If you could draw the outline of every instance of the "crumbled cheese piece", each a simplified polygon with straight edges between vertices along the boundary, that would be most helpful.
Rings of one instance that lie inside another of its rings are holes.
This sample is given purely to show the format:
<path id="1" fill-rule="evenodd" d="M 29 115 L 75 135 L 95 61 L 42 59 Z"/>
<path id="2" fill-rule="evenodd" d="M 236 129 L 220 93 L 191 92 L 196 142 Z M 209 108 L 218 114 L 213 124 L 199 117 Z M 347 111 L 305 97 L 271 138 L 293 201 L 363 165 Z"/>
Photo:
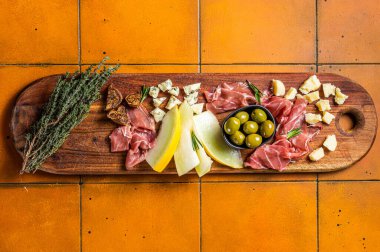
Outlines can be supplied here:
<path id="1" fill-rule="evenodd" d="M 316 106 L 319 110 L 319 111 L 323 112 L 328 110 L 332 110 L 331 109 L 330 105 L 329 100 L 321 100 L 323 99 L 320 100 L 315 104 Z"/>
<path id="2" fill-rule="evenodd" d="M 323 141 L 323 146 L 324 146 L 330 151 L 335 151 L 337 146 L 337 142 L 336 137 L 333 133 L 333 135 L 328 135 L 324 142 Z"/>
<path id="3" fill-rule="evenodd" d="M 335 117 L 334 115 L 326 111 L 324 111 L 323 114 L 322 121 L 327 124 L 330 124 Z"/>
<path id="4" fill-rule="evenodd" d="M 318 76 L 314 75 L 308 78 L 299 89 L 302 94 L 307 94 L 312 91 L 318 90 L 320 88 L 321 84 L 321 83 L 317 77 Z"/>
<path id="5" fill-rule="evenodd" d="M 291 87 L 287 92 L 285 95 L 285 99 L 291 100 L 295 99 L 295 98 L 297 94 L 297 90 L 293 87 Z"/>
<path id="6" fill-rule="evenodd" d="M 320 114 L 306 113 L 305 117 L 305 121 L 309 124 L 314 124 L 322 121 L 322 118 Z"/>
<path id="7" fill-rule="evenodd" d="M 191 106 L 192 109 L 195 114 L 201 114 L 203 110 L 204 104 L 205 103 L 197 103 L 199 104 L 195 104 Z"/>
<path id="8" fill-rule="evenodd" d="M 305 99 L 305 97 L 304 96 L 300 94 L 296 94 L 296 98 L 299 99 Z"/>
<path id="9" fill-rule="evenodd" d="M 158 87 L 159 87 L 161 91 L 166 92 L 164 91 L 168 91 L 172 89 L 172 81 L 169 79 L 165 81 L 159 84 L 158 83 Z"/>
<path id="10" fill-rule="evenodd" d="M 285 94 L 285 86 L 282 81 L 273 79 L 272 82 L 273 92 L 275 96 L 284 96 Z"/>
<path id="11" fill-rule="evenodd" d="M 149 88 L 149 95 L 154 98 L 157 98 L 160 90 L 158 87 L 153 86 Z"/>
<path id="12" fill-rule="evenodd" d="M 159 108 L 156 108 L 149 113 L 152 115 L 153 115 L 155 121 L 158 122 L 162 121 L 162 120 L 164 117 L 166 113 L 163 110 Z"/>
<path id="13" fill-rule="evenodd" d="M 324 96 L 326 98 L 327 98 L 331 95 L 333 95 L 334 97 L 336 89 L 335 85 L 330 84 L 332 83 L 327 83 L 322 85 Z"/>
<path id="14" fill-rule="evenodd" d="M 190 106 L 195 104 L 198 100 L 198 92 L 193 92 L 195 93 L 192 93 L 184 98 L 188 103 Z"/>
<path id="15" fill-rule="evenodd" d="M 348 96 L 342 93 L 340 89 L 341 88 L 336 88 L 335 97 L 335 101 L 338 105 L 342 105 L 348 97 Z"/>
<path id="16" fill-rule="evenodd" d="M 175 96 L 178 96 L 180 91 L 179 87 L 171 87 L 173 88 L 169 90 L 168 93 Z"/>
<path id="17" fill-rule="evenodd" d="M 154 98 L 153 100 L 153 104 L 155 107 L 159 107 L 167 98 L 165 97 L 162 97 L 158 98 Z"/>
<path id="18" fill-rule="evenodd" d="M 320 147 L 309 154 L 309 157 L 311 161 L 317 161 L 324 157 L 324 151 L 322 147 Z"/>
<path id="19" fill-rule="evenodd" d="M 189 85 L 183 87 L 184 91 L 186 95 L 190 95 L 191 93 L 198 92 L 200 89 L 201 83 L 197 83 Z"/>
<path id="20" fill-rule="evenodd" d="M 166 106 L 164 107 L 169 110 L 170 110 L 175 106 L 181 104 L 182 102 L 174 96 L 172 95 L 169 99 L 169 100 Z"/>
<path id="21" fill-rule="evenodd" d="M 316 92 L 312 92 L 308 94 L 304 95 L 304 98 L 310 103 L 311 103 L 315 101 L 320 99 L 319 92 L 320 91 L 314 91 Z"/>

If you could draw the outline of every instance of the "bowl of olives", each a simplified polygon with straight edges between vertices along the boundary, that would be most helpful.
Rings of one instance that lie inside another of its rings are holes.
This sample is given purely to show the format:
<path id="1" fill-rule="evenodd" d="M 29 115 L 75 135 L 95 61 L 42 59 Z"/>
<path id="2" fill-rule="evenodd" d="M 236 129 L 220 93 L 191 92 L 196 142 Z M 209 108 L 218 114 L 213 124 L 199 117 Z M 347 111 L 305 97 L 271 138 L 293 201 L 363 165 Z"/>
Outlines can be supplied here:
<path id="1" fill-rule="evenodd" d="M 251 105 L 236 110 L 229 114 L 222 123 L 223 133 L 224 138 L 227 144 L 232 147 L 238 149 L 254 149 L 270 141 L 275 134 L 276 128 L 276 123 L 274 118 L 268 109 L 260 105 Z"/>

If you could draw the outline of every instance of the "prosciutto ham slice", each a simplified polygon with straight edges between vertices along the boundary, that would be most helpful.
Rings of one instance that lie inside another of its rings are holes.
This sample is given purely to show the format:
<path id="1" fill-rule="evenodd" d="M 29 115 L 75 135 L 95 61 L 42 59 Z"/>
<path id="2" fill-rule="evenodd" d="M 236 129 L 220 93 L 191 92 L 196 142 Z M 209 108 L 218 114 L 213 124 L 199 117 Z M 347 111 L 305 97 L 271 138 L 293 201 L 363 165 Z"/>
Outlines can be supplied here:
<path id="1" fill-rule="evenodd" d="M 206 109 L 216 114 L 221 113 L 232 110 L 252 104 L 257 103 L 251 91 L 244 82 L 237 82 L 235 83 L 224 83 L 218 86 L 213 92 L 205 91 L 205 95 L 207 102 Z"/>
<path id="2" fill-rule="evenodd" d="M 132 109 L 128 109 L 127 113 L 130 121 L 128 125 L 116 128 L 109 137 L 111 141 L 111 152 L 118 152 L 127 151 L 127 154 L 125 164 L 127 170 L 133 170 L 133 167 L 143 161 L 145 158 L 149 149 L 153 147 L 155 142 L 156 134 L 154 121 L 144 108 L 140 106 L 140 107 Z"/>

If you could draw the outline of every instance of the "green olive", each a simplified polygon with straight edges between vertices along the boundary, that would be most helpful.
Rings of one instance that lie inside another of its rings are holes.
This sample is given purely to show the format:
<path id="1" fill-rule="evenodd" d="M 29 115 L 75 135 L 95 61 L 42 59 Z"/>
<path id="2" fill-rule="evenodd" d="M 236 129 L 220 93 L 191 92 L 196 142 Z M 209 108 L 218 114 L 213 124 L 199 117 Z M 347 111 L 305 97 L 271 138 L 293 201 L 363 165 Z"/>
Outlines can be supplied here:
<path id="1" fill-rule="evenodd" d="M 235 133 L 235 132 L 239 130 L 240 126 L 240 121 L 236 117 L 232 117 L 228 119 L 224 125 L 224 130 L 226 134 L 231 135 Z"/>
<path id="2" fill-rule="evenodd" d="M 241 111 L 239 112 L 234 116 L 239 119 L 240 123 L 243 124 L 249 120 L 249 115 L 248 113 L 244 111 Z"/>
<path id="3" fill-rule="evenodd" d="M 241 145 L 243 144 L 245 139 L 245 135 L 241 132 L 240 131 L 236 131 L 233 135 L 230 136 L 230 139 L 233 143 L 237 145 Z"/>
<path id="4" fill-rule="evenodd" d="M 269 138 L 273 133 L 275 129 L 275 127 L 272 121 L 268 120 L 265 120 L 260 126 L 260 132 L 261 136 L 265 138 Z"/>
<path id="5" fill-rule="evenodd" d="M 247 136 L 245 140 L 246 146 L 249 148 L 255 148 L 259 146 L 262 142 L 262 136 L 258 134 L 251 134 Z"/>
<path id="6" fill-rule="evenodd" d="M 261 123 L 267 120 L 267 116 L 264 110 L 260 109 L 255 109 L 251 114 L 251 116 L 252 120 L 258 123 Z"/>
<path id="7" fill-rule="evenodd" d="M 248 122 L 244 123 L 243 128 L 244 133 L 248 134 L 252 134 L 257 132 L 259 127 L 257 123 L 253 121 L 246 121 Z"/>

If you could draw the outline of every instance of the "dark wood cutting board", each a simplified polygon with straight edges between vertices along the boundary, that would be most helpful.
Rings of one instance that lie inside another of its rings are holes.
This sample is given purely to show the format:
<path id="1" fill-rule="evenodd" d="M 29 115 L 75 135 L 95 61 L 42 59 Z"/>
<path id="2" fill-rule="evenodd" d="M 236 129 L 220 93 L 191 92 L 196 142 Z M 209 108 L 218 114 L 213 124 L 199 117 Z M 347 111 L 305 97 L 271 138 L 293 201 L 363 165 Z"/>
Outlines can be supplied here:
<path id="1" fill-rule="evenodd" d="M 128 171 L 124 169 L 125 153 L 110 153 L 109 134 L 118 126 L 108 120 L 104 111 L 105 101 L 105 89 L 111 83 L 125 95 L 131 92 L 139 92 L 141 85 L 155 85 L 170 78 L 175 86 L 182 86 L 198 82 L 203 83 L 198 102 L 204 102 L 203 90 L 210 90 L 223 82 L 231 82 L 249 80 L 262 90 L 268 87 L 273 79 L 278 79 L 284 82 L 286 89 L 293 87 L 298 88 L 311 74 L 307 73 L 271 74 L 249 74 L 116 74 L 112 76 L 102 90 L 103 98 L 92 105 L 91 110 L 87 118 L 74 129 L 62 147 L 42 165 L 41 170 L 52 173 L 61 174 L 151 174 L 155 173 L 146 162 L 139 163 L 134 171 Z M 284 172 L 325 172 L 337 170 L 348 167 L 362 158 L 370 149 L 375 139 L 377 127 L 377 116 L 374 104 L 370 96 L 363 87 L 344 77 L 333 74 L 317 74 L 322 83 L 331 83 L 341 88 L 342 92 L 350 96 L 342 106 L 334 105 L 332 96 L 329 98 L 332 108 L 331 112 L 337 117 L 330 125 L 324 125 L 322 131 L 310 145 L 314 148 L 320 147 L 327 135 L 333 134 L 337 135 L 338 146 L 336 151 L 332 152 L 325 151 L 326 156 L 318 162 L 310 162 L 306 156 L 297 162 L 290 164 Z M 46 102 L 56 83 L 59 75 L 54 75 L 37 80 L 27 87 L 19 96 L 14 108 L 11 124 L 11 128 L 16 149 L 21 153 L 24 145 L 24 135 L 28 128 L 37 118 L 41 110 L 42 105 Z M 269 170 L 235 169 L 229 168 L 214 162 L 210 173 L 276 173 L 276 171 Z M 354 127 L 349 131 L 345 131 L 341 126 L 343 119 L 348 117 L 353 119 Z M 174 162 L 172 161 L 162 173 L 169 174 L 176 173 Z M 151 97 L 145 99 L 144 104 L 149 111 L 153 109 Z M 308 105 L 307 110 L 312 113 L 317 111 L 314 105 Z M 217 115 L 220 122 L 228 113 Z M 321 98 L 324 97 L 321 87 L 320 94 Z M 243 152 L 243 158 L 250 152 Z"/>

